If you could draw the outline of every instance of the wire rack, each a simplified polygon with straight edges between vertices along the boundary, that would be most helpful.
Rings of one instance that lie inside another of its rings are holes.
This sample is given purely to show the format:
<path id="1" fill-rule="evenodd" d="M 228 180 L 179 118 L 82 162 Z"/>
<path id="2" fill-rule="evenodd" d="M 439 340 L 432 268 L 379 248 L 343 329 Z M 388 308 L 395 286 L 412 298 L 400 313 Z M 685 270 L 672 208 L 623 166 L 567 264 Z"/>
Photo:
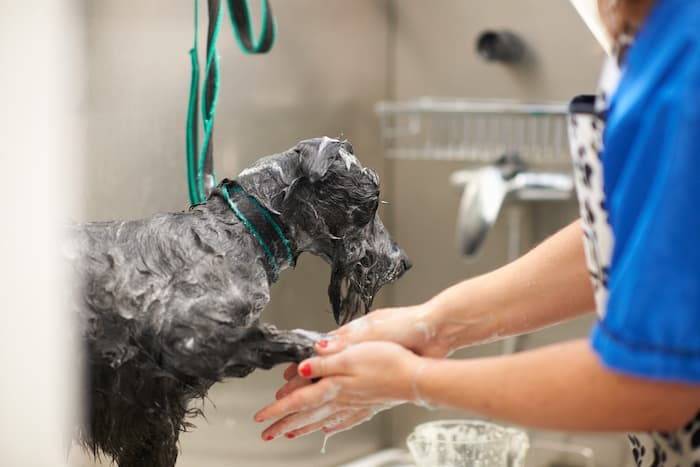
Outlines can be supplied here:
<path id="1" fill-rule="evenodd" d="M 533 164 L 560 165 L 569 163 L 569 157 L 566 115 L 568 106 L 561 102 L 530 104 L 511 101 L 483 101 L 433 98 L 426 97 L 411 101 L 378 103 L 375 109 L 380 119 L 382 137 L 386 157 L 393 159 L 436 160 L 453 160 L 486 163 L 492 163 L 505 154 L 516 153 L 527 162 Z"/>

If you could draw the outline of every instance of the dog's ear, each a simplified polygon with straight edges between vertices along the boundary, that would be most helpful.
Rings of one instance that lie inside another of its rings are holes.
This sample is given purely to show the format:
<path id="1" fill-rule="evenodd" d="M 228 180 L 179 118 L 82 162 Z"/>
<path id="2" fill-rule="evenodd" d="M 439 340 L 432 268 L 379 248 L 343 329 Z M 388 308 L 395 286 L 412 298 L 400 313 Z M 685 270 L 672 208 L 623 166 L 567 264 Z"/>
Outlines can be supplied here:
<path id="1" fill-rule="evenodd" d="M 302 171 L 307 178 L 313 183 L 322 179 L 326 174 L 333 163 L 339 156 L 339 152 L 341 148 L 351 152 L 353 147 L 348 143 L 326 137 L 322 137 L 300 142 L 297 147 L 300 157 L 300 162 Z"/>

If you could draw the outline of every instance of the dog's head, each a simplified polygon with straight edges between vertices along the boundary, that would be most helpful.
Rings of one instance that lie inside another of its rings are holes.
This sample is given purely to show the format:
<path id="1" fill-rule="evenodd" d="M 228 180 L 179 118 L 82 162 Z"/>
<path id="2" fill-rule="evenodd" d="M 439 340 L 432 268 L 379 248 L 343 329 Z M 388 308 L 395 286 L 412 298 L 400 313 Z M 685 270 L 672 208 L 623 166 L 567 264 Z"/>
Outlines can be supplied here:
<path id="1" fill-rule="evenodd" d="M 331 266 L 331 277 L 328 292 L 336 323 L 343 324 L 369 311 L 376 293 L 382 286 L 399 278 L 412 265 L 405 253 L 390 236 L 376 212 L 380 203 L 379 177 L 373 170 L 361 167 L 349 142 L 326 138 L 318 138 L 300 142 L 295 148 L 280 155 L 261 160 L 248 174 L 275 178 L 277 185 L 285 187 L 275 193 L 264 193 L 263 198 L 267 207 L 279 213 L 285 223 L 294 233 L 295 241 L 300 250 L 308 251 L 325 259 Z"/>
<path id="2" fill-rule="evenodd" d="M 341 325 L 369 311 L 375 295 L 382 286 L 399 278 L 411 265 L 407 256 L 388 233 L 377 213 L 380 200 L 379 177 L 372 169 L 362 167 L 357 159 L 349 142 L 323 138 L 319 138 L 301 142 L 297 147 L 304 179 L 300 180 L 296 200 L 307 205 L 302 211 L 309 217 L 304 222 L 313 234 L 316 252 L 331 264 L 332 272 L 328 291 L 336 322 Z"/>

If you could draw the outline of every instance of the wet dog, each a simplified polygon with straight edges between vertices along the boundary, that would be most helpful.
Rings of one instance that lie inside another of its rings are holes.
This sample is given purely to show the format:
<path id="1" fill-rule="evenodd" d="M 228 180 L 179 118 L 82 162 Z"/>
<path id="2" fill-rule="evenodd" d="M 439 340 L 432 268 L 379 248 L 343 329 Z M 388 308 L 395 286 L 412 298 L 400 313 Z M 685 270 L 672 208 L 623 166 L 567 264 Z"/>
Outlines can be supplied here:
<path id="1" fill-rule="evenodd" d="M 340 325 L 368 311 L 375 295 L 382 285 L 398 279 L 410 266 L 407 256 L 390 237 L 378 216 L 379 179 L 373 171 L 360 165 L 349 142 L 323 138 L 304 141 L 289 150 L 260 160 L 233 180 L 223 180 L 206 203 L 195 205 L 188 212 L 161 214 L 137 221 L 89 223 L 73 227 L 65 250 L 80 285 L 74 300 L 87 356 L 87 414 L 80 440 L 96 454 L 105 453 L 121 467 L 171 467 L 176 463 L 178 434 L 189 427 L 188 418 L 198 413 L 189 402 L 204 397 L 212 384 L 228 377 L 243 377 L 255 369 L 299 361 L 311 355 L 319 335 L 303 330 L 283 331 L 260 322 L 260 316 L 269 300 L 269 288 L 284 268 L 292 266 L 303 251 L 319 256 L 332 266 L 328 294 L 336 322 Z"/>

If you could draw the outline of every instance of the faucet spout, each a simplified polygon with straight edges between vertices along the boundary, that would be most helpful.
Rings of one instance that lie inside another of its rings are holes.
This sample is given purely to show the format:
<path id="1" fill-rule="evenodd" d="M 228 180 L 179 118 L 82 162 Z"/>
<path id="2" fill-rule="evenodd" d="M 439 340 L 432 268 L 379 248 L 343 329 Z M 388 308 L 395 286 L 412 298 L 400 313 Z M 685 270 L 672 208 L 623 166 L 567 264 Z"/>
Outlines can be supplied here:
<path id="1" fill-rule="evenodd" d="M 451 184 L 463 189 L 457 216 L 456 235 L 457 247 L 461 254 L 468 258 L 473 258 L 479 253 L 489 232 L 495 223 L 504 202 L 511 198 L 522 201 L 541 201 L 566 200 L 570 198 L 573 190 L 573 181 L 570 175 L 545 172 L 530 172 L 525 170 L 525 165 L 520 161 L 514 166 L 513 159 L 493 165 L 470 170 L 463 170 L 453 173 L 450 178 Z"/>

